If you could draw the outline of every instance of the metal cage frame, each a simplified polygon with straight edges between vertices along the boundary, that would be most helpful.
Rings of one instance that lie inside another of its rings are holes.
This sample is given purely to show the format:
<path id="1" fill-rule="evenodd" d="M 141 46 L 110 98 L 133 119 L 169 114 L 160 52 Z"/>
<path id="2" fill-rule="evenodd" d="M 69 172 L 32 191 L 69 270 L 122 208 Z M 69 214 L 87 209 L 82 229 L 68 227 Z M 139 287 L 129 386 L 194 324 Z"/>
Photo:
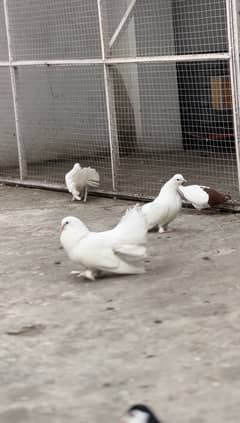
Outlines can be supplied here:
<path id="1" fill-rule="evenodd" d="M 112 190 L 106 191 L 98 191 L 98 194 L 132 198 L 140 196 L 130 195 L 121 195 L 118 191 L 117 173 L 119 158 L 119 150 L 114 112 L 114 106 L 112 102 L 111 83 L 109 75 L 109 66 L 116 64 L 143 63 L 202 62 L 217 60 L 228 61 L 230 69 L 234 131 L 238 180 L 240 192 L 240 98 L 240 73 L 237 10 L 236 0 L 226 0 L 228 39 L 228 51 L 224 53 L 190 54 L 178 55 L 143 56 L 139 57 L 109 57 L 108 52 L 116 42 L 130 18 L 135 4 L 137 0 L 131 1 L 111 39 L 107 41 L 104 36 L 102 0 L 96 0 L 97 4 L 101 49 L 101 58 L 97 59 L 35 60 L 14 60 L 12 48 L 11 31 L 9 23 L 9 15 L 8 0 L 3 0 L 8 50 L 8 61 L 0 61 L 0 67 L 8 67 L 10 72 L 15 123 L 20 177 L 12 179 L 0 176 L 0 181 L 5 183 L 22 185 L 24 186 L 63 190 L 65 187 L 60 184 L 54 184 L 32 180 L 28 178 L 26 157 L 24 149 L 23 136 L 19 122 L 19 109 L 18 94 L 16 84 L 16 72 L 17 68 L 29 66 L 35 67 L 52 65 L 59 66 L 70 65 L 75 66 L 99 64 L 103 66 L 104 78 L 105 98 L 107 111 L 108 129 L 110 148 L 112 183 Z"/>

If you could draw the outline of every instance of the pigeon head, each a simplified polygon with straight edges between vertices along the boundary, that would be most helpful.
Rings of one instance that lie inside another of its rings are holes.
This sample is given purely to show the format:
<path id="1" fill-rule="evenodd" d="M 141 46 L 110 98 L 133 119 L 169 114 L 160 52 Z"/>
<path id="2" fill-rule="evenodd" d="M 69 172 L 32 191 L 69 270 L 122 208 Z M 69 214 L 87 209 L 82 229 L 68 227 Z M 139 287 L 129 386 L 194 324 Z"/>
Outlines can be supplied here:
<path id="1" fill-rule="evenodd" d="M 63 219 L 61 223 L 61 234 L 60 238 L 62 246 L 67 250 L 67 249 L 71 248 L 81 239 L 89 233 L 88 229 L 84 224 L 82 221 L 77 218 L 72 216 L 68 216 Z"/>
<path id="2" fill-rule="evenodd" d="M 224 194 L 225 200 L 226 202 L 232 199 L 231 194 L 230 193 L 226 193 Z"/>
<path id="3" fill-rule="evenodd" d="M 73 169 L 81 168 L 80 167 L 80 163 L 75 163 L 73 167 Z"/>
<path id="4" fill-rule="evenodd" d="M 181 174 L 175 174 L 167 183 L 167 185 L 173 187 L 177 189 L 178 187 L 182 185 L 186 182 L 187 182 Z"/>
<path id="5" fill-rule="evenodd" d="M 183 176 L 184 175 L 179 174 L 175 174 L 172 178 L 172 182 L 178 186 L 179 186 L 187 182 Z"/>
<path id="6" fill-rule="evenodd" d="M 61 232 L 66 232 L 71 233 L 80 232 L 84 231 L 85 233 L 86 228 L 85 224 L 79 219 L 73 216 L 68 216 L 63 219 L 61 223 Z"/>
<path id="7" fill-rule="evenodd" d="M 126 414 L 123 419 L 122 423 L 161 423 L 151 410 L 146 406 L 141 404 L 136 404 L 129 408 Z"/>
<path id="8" fill-rule="evenodd" d="M 81 168 L 80 163 L 75 163 L 71 171 L 73 174 L 77 173 Z"/>

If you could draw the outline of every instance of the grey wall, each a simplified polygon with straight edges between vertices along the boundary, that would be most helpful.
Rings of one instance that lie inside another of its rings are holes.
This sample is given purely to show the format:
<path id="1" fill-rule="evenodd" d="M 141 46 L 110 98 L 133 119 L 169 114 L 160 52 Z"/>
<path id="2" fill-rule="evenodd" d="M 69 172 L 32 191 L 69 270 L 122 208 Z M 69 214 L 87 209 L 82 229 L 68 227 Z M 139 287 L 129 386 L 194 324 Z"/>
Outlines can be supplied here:
<path id="1" fill-rule="evenodd" d="M 43 160 L 72 157 L 95 156 L 104 152 L 109 153 L 108 131 L 103 76 L 103 70 L 101 65 L 83 66 L 78 67 L 74 66 L 26 67 L 20 69 L 17 73 L 17 79 L 20 107 L 20 125 L 28 161 Z"/>
<path id="2" fill-rule="evenodd" d="M 182 138 L 179 105 L 176 68 L 175 64 L 145 64 L 143 65 L 138 65 L 138 73 L 140 92 L 140 100 L 142 131 L 140 142 L 141 148 L 147 151 L 161 151 L 174 149 L 182 145 L 181 140 Z M 137 5 L 136 16 L 135 20 L 137 53 L 139 55 L 155 55 L 174 54 L 174 35 L 173 26 L 172 5 L 170 0 L 148 0 L 147 4 L 144 0 L 138 0 Z"/>
<path id="3" fill-rule="evenodd" d="M 5 168 L 9 166 L 18 164 L 17 144 L 16 139 L 16 134 L 14 116 L 14 110 L 13 106 L 11 85 L 9 68 L 5 67 L 0 69 L 0 174 L 4 174 L 4 176 L 8 176 L 9 172 Z M 14 175 L 18 176 L 18 170 L 16 170 Z"/>
<path id="4" fill-rule="evenodd" d="M 101 57 L 101 51 L 98 20 L 97 0 L 12 0 L 8 0 L 8 4 L 12 45 L 14 58 L 18 60 L 59 59 L 90 58 Z"/>
<path id="5" fill-rule="evenodd" d="M 16 77 L 20 130 L 26 152 L 26 156 L 29 163 L 43 160 L 72 157 L 79 155 L 96 155 L 100 152 L 109 154 L 108 135 L 106 117 L 105 96 L 103 82 L 103 69 L 95 66 L 65 67 L 19 67 L 16 71 Z M 95 0 L 24 0 L 8 0 L 12 51 L 14 60 L 33 60 L 91 58 L 101 58 L 101 53 L 97 4 Z M 13 128 L 14 120 L 10 79 L 5 75 L 10 71 L 6 68 L 0 72 L 0 167 L 13 166 L 18 164 L 16 152 L 16 137 Z M 5 26 L 4 22 L 3 1 L 0 0 L 0 61 L 8 58 Z"/>

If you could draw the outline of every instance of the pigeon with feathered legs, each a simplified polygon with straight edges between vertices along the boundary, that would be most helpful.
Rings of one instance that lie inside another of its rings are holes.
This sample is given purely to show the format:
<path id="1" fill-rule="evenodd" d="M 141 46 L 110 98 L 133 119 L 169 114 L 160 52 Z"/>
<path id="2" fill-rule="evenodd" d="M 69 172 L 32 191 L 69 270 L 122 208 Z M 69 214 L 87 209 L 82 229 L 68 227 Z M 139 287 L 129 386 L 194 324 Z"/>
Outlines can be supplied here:
<path id="1" fill-rule="evenodd" d="M 94 168 L 88 167 L 82 168 L 79 163 L 75 163 L 73 167 L 65 176 L 65 180 L 68 191 L 72 194 L 72 200 L 77 200 L 79 201 L 83 199 L 83 203 L 87 201 L 88 187 L 98 187 L 100 183 L 100 178 L 98 173 Z"/>
<path id="2" fill-rule="evenodd" d="M 82 265 L 86 269 L 82 272 L 73 271 L 72 273 L 93 280 L 98 276 L 105 273 L 116 274 L 139 274 L 145 272 L 143 260 L 146 256 L 146 250 L 145 245 L 146 241 L 147 225 L 146 220 L 140 208 L 136 207 L 127 211 L 115 228 L 104 232 L 90 232 L 85 224 L 77 218 L 72 216 L 66 217 L 62 220 L 60 241 L 68 256 L 71 260 Z"/>
<path id="3" fill-rule="evenodd" d="M 146 217 L 148 225 L 148 230 L 150 230 L 156 226 L 158 226 L 160 234 L 167 231 L 169 222 L 173 221 L 181 209 L 182 205 L 182 199 L 180 195 L 178 190 L 181 185 L 186 182 L 184 178 L 181 174 L 175 174 L 170 180 L 165 183 L 161 189 L 159 195 L 152 202 L 144 204 L 142 208 L 143 213 Z"/>

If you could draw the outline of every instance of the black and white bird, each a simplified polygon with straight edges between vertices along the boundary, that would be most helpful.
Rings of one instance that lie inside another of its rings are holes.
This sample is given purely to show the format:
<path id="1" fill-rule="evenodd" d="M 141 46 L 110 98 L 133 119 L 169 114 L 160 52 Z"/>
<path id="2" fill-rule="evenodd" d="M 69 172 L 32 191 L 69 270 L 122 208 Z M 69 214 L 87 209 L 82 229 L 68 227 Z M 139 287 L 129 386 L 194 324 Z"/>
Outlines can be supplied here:
<path id="1" fill-rule="evenodd" d="M 162 423 L 155 415 L 151 410 L 150 408 L 142 404 L 137 404 L 132 406 L 131 406 L 123 417 L 121 423 Z"/>
<path id="2" fill-rule="evenodd" d="M 104 273 L 117 274 L 139 274 L 145 272 L 143 259 L 146 257 L 146 246 L 145 248 L 147 228 L 146 220 L 140 208 L 135 207 L 128 210 L 114 229 L 103 232 L 90 232 L 87 227 L 82 221 L 75 217 L 67 217 L 62 220 L 60 241 L 68 256 L 71 260 L 82 265 L 86 269 L 82 272 L 74 271 L 70 273 L 92 280 Z"/>
<path id="3" fill-rule="evenodd" d="M 79 163 L 75 163 L 73 167 L 65 176 L 65 180 L 68 191 L 72 194 L 72 200 L 77 200 L 79 201 L 83 199 L 83 203 L 87 201 L 88 189 L 90 187 L 98 187 L 100 183 L 100 178 L 98 173 L 94 168 L 88 167 L 82 168 Z"/>
<path id="4" fill-rule="evenodd" d="M 182 205 L 182 199 L 180 195 L 178 190 L 181 185 L 186 182 L 184 178 L 181 174 L 176 174 L 168 181 L 164 184 L 160 191 L 159 195 L 151 202 L 143 205 L 142 210 L 147 220 L 148 230 L 150 230 L 157 225 L 159 229 L 159 234 L 167 231 L 169 223 L 174 220 L 181 209 Z"/>
<path id="5" fill-rule="evenodd" d="M 179 187 L 179 191 L 185 201 L 192 204 L 194 208 L 200 210 L 223 204 L 230 200 L 231 200 L 231 195 L 217 191 L 212 188 L 207 186 L 193 185 L 183 186 Z"/>

